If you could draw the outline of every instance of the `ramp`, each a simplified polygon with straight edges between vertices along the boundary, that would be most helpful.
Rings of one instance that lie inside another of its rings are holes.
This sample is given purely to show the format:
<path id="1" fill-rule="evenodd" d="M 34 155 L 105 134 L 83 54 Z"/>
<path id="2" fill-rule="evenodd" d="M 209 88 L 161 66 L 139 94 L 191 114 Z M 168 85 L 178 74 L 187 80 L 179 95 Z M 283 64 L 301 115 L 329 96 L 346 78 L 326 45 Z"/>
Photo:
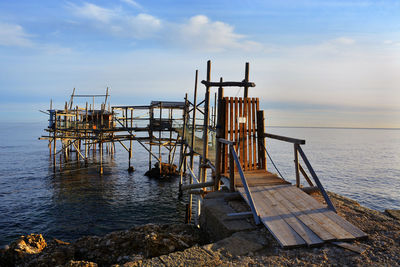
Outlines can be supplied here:
<path id="1" fill-rule="evenodd" d="M 312 246 L 319 245 L 328 241 L 346 241 L 363 238 L 368 235 L 344 219 L 295 186 L 286 183 L 286 185 L 264 186 L 249 186 L 253 199 L 254 204 L 261 221 L 276 239 L 282 247 Z M 236 188 L 247 202 L 246 194 L 243 187 Z"/>

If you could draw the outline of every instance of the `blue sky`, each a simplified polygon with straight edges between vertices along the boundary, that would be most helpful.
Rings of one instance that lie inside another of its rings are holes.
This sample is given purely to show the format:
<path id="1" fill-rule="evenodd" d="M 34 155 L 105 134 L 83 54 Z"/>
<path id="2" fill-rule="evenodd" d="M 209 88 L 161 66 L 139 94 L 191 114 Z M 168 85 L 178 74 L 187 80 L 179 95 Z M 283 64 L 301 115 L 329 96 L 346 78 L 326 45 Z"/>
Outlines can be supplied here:
<path id="1" fill-rule="evenodd" d="M 213 63 L 212 78 L 217 81 L 221 75 L 226 80 L 240 80 L 243 76 L 245 61 L 250 62 L 250 78 L 258 85 L 249 95 L 261 97 L 261 106 L 266 110 L 267 125 L 295 126 L 400 127 L 400 1 L 319 1 L 315 0 L 271 1 L 144 1 L 137 0 L 91 1 L 4 1 L 0 2 L 0 121 L 47 121 L 45 115 L 37 111 L 48 109 L 50 98 L 61 107 L 75 86 L 78 93 L 102 94 L 107 86 L 111 88 L 111 104 L 146 104 L 155 99 L 181 100 L 186 92 L 192 95 L 194 71 L 199 69 L 201 79 L 205 78 L 206 60 L 211 59 Z M 225 92 L 233 96 L 240 94 L 235 88 Z"/>

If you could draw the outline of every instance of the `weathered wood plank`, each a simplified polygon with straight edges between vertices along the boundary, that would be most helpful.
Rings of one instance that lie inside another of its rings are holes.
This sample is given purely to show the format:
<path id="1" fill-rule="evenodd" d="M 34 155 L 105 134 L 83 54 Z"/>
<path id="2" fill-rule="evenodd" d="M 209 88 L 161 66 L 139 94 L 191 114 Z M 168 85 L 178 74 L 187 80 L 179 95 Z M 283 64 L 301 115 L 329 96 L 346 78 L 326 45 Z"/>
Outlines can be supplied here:
<path id="1" fill-rule="evenodd" d="M 348 232 L 352 234 L 355 238 L 363 238 L 367 237 L 367 234 L 334 212 L 329 209 L 324 205 L 316 200 L 310 196 L 306 196 L 302 195 L 300 196 L 304 199 L 305 197 L 307 200 L 307 204 L 308 204 L 310 208 L 317 209 L 321 210 L 322 213 L 337 224 L 339 225 Z"/>
<path id="2" fill-rule="evenodd" d="M 226 140 L 230 140 L 228 138 L 228 123 L 227 123 L 229 116 L 229 97 L 225 97 L 225 103 L 224 114 L 225 112 L 224 119 L 224 137 Z M 225 171 L 229 170 L 227 169 L 228 165 L 228 147 L 227 145 L 223 145 L 224 149 L 224 161 L 223 159 L 224 165 L 223 170 Z"/>
<path id="3" fill-rule="evenodd" d="M 352 234 L 348 232 L 326 216 L 322 213 L 326 210 L 322 209 L 317 209 L 310 207 L 310 202 L 317 201 L 302 191 L 298 187 L 291 186 L 284 190 L 278 189 L 278 192 L 282 194 L 285 198 L 298 208 L 301 212 L 306 214 L 325 229 L 325 230 L 331 234 L 338 240 L 350 240 L 356 238 Z"/>
<path id="4" fill-rule="evenodd" d="M 247 98 L 245 99 L 243 99 L 243 116 L 241 117 L 245 118 L 246 122 L 242 123 L 243 131 L 243 157 L 244 171 L 245 171 L 249 170 L 248 165 L 247 154 L 248 150 L 247 135 L 248 131 L 247 126 Z"/>
<path id="5" fill-rule="evenodd" d="M 259 192 L 254 192 L 253 197 L 256 206 L 259 213 L 260 218 L 262 222 L 265 226 L 275 238 L 282 247 L 292 247 L 304 245 L 307 243 L 280 217 L 278 212 L 268 203 L 265 202 L 263 195 Z M 239 191 L 242 195 L 246 202 L 248 201 L 243 188 L 239 188 Z"/>
<path id="6" fill-rule="evenodd" d="M 249 170 L 253 170 L 254 169 L 253 162 L 252 142 L 252 128 L 251 109 L 251 99 L 247 98 L 247 102 L 246 104 L 248 107 L 248 114 L 247 118 L 248 124 L 248 133 L 247 131 L 248 137 L 248 158 Z"/>
<path id="7" fill-rule="evenodd" d="M 271 187 L 271 190 L 264 190 L 268 193 L 279 199 L 286 208 L 295 216 L 300 220 L 322 240 L 327 241 L 336 240 L 336 237 L 327 231 L 321 226 L 319 222 L 315 220 L 292 202 L 292 200 L 289 200 L 286 194 L 288 188 L 294 186 L 287 186 L 285 187 L 280 187 L 273 190 Z"/>
<path id="8" fill-rule="evenodd" d="M 257 142 L 256 135 L 256 120 L 255 103 L 255 99 L 253 98 L 251 102 L 252 104 L 252 118 L 253 130 L 252 134 L 253 144 L 253 162 L 254 166 L 253 169 L 257 169 L 257 152 L 256 147 L 257 149 L 256 142 Z"/>
<path id="9" fill-rule="evenodd" d="M 309 246 L 320 244 L 325 242 L 320 238 L 307 226 L 293 214 L 291 212 L 290 208 L 286 207 L 286 201 L 281 195 L 277 194 L 272 194 L 271 191 L 266 191 L 264 187 L 257 187 L 257 191 L 258 189 L 263 194 L 266 199 L 280 214 L 280 215 L 285 221 L 287 223 L 297 232 Z"/>

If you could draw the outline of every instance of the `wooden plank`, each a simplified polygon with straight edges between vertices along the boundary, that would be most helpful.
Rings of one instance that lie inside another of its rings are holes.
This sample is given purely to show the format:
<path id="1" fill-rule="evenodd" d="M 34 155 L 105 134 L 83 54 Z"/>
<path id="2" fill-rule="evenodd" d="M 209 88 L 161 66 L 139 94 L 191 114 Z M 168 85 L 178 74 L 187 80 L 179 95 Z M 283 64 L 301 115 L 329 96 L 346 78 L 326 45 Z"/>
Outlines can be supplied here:
<path id="1" fill-rule="evenodd" d="M 228 127 L 229 109 L 229 99 L 227 96 L 225 99 L 225 108 L 224 113 L 225 111 L 224 128 L 224 137 L 226 140 L 230 140 L 228 138 Z M 224 145 L 224 170 L 228 171 L 227 170 L 228 164 L 228 146 L 226 145 Z"/>
<path id="2" fill-rule="evenodd" d="M 244 171 L 245 171 L 249 170 L 248 165 L 247 153 L 248 147 L 248 142 L 247 136 L 248 132 L 247 125 L 247 98 L 245 99 L 243 99 L 243 116 L 246 120 L 245 124 L 244 122 L 243 125 L 243 153 L 244 151 L 243 157 Z"/>
<path id="3" fill-rule="evenodd" d="M 256 142 L 257 142 L 256 135 L 256 118 L 255 105 L 256 99 L 254 98 L 253 97 L 251 102 L 252 110 L 252 117 L 253 131 L 252 133 L 253 137 L 252 136 L 253 143 L 253 169 L 257 169 L 257 152 L 256 147 L 257 149 Z"/>
<path id="4" fill-rule="evenodd" d="M 268 202 L 282 215 L 280 215 L 285 221 L 289 225 L 298 233 L 309 246 L 320 244 L 325 242 L 321 239 L 300 220 L 293 214 L 291 212 L 286 206 L 284 202 L 287 201 L 278 194 L 274 195 L 264 189 L 264 187 L 256 187 L 266 198 L 267 202 Z"/>
<path id="5" fill-rule="evenodd" d="M 260 217 L 261 221 L 270 232 L 275 238 L 282 247 L 292 247 L 304 245 L 307 243 L 280 217 L 278 212 L 270 204 L 265 202 L 265 198 L 263 196 L 260 192 L 254 192 L 253 197 L 256 206 Z M 248 201 L 246 195 L 243 188 L 239 188 L 239 191 L 247 203 Z"/>
<path id="6" fill-rule="evenodd" d="M 248 123 L 248 129 L 247 133 L 248 137 L 248 154 L 249 170 L 253 170 L 254 168 L 253 164 L 252 141 L 252 128 L 251 109 L 251 99 L 247 98 L 248 113 L 247 119 Z"/>
<path id="7" fill-rule="evenodd" d="M 239 124 L 239 150 L 237 151 L 238 153 L 240 162 L 242 167 L 244 168 L 243 162 L 244 154 L 243 133 L 243 124 L 238 122 Z M 243 102 L 242 98 L 239 98 L 239 117 L 242 117 L 243 115 Z"/>
<path id="8" fill-rule="evenodd" d="M 234 101 L 233 97 L 230 97 L 229 102 L 230 109 L 229 116 L 230 114 L 229 125 L 230 130 L 229 135 L 229 140 L 231 141 L 235 141 L 233 129 L 234 127 L 234 116 L 233 118 L 234 112 Z"/>
<path id="9" fill-rule="evenodd" d="M 321 239 L 325 241 L 331 241 L 337 238 L 329 232 L 324 228 L 322 227 L 320 223 L 310 216 L 303 211 L 302 209 L 295 205 L 291 199 L 289 199 L 285 193 L 287 189 L 293 187 L 292 185 L 284 187 L 282 186 L 274 190 L 274 188 L 268 188 L 271 190 L 264 190 L 265 194 L 269 194 L 278 199 L 286 208 L 312 231 Z"/>
<path id="10" fill-rule="evenodd" d="M 238 99 L 236 96 L 234 99 L 234 109 L 235 117 L 234 115 L 235 125 L 235 139 L 234 139 L 236 143 L 235 147 L 236 151 L 239 151 L 239 133 L 238 116 Z M 235 171 L 239 170 L 238 169 L 236 165 L 235 167 Z"/>
<path id="11" fill-rule="evenodd" d="M 303 199 L 307 198 L 307 204 L 312 208 L 321 210 L 322 213 L 330 219 L 357 238 L 363 238 L 367 237 L 367 234 L 334 212 L 327 208 L 326 207 L 326 206 L 319 202 L 315 199 L 309 196 L 300 195 Z"/>
<path id="12" fill-rule="evenodd" d="M 278 190 L 284 197 L 298 208 L 302 212 L 308 215 L 315 221 L 321 225 L 325 230 L 331 234 L 338 240 L 350 240 L 356 238 L 352 234 L 348 232 L 326 216 L 322 213 L 326 210 L 322 209 L 317 209 L 310 207 L 310 202 L 317 201 L 302 191 L 298 187 L 291 186 L 284 190 Z"/>
<path id="13" fill-rule="evenodd" d="M 359 254 L 362 254 L 367 250 L 363 248 L 362 247 L 351 244 L 344 242 L 330 242 L 335 245 L 349 250 L 355 252 Z"/>

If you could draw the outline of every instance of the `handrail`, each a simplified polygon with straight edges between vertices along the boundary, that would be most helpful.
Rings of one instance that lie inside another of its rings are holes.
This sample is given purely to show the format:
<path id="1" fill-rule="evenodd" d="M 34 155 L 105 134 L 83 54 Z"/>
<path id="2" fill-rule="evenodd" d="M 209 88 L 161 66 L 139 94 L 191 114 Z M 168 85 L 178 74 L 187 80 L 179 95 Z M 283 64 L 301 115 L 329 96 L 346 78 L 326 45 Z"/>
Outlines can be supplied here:
<path id="1" fill-rule="evenodd" d="M 306 141 L 302 139 L 291 138 L 289 137 L 277 135 L 273 134 L 265 133 L 265 137 L 266 137 L 283 141 L 296 144 L 305 144 Z"/>
<path id="2" fill-rule="evenodd" d="M 228 145 L 234 145 L 237 143 L 234 141 L 232 141 L 221 138 L 220 139 L 219 137 L 218 142 Z"/>
<path id="3" fill-rule="evenodd" d="M 337 212 L 330 199 L 318 178 L 310 163 L 307 158 L 304 152 L 300 146 L 298 144 L 297 149 L 297 150 L 300 154 L 300 155 L 303 159 L 303 160 L 311 174 L 314 180 L 321 192 L 329 208 L 335 212 Z"/>
<path id="4" fill-rule="evenodd" d="M 235 149 L 233 144 L 229 144 L 230 152 L 230 157 L 232 157 L 236 164 L 238 168 L 238 169 L 245 192 L 247 197 L 248 203 L 251 209 L 256 225 L 260 224 L 260 219 L 257 212 L 256 208 L 254 204 L 252 196 L 250 191 L 245 177 L 239 160 Z M 233 175 L 234 171 L 234 166 L 230 166 L 230 171 Z"/>

